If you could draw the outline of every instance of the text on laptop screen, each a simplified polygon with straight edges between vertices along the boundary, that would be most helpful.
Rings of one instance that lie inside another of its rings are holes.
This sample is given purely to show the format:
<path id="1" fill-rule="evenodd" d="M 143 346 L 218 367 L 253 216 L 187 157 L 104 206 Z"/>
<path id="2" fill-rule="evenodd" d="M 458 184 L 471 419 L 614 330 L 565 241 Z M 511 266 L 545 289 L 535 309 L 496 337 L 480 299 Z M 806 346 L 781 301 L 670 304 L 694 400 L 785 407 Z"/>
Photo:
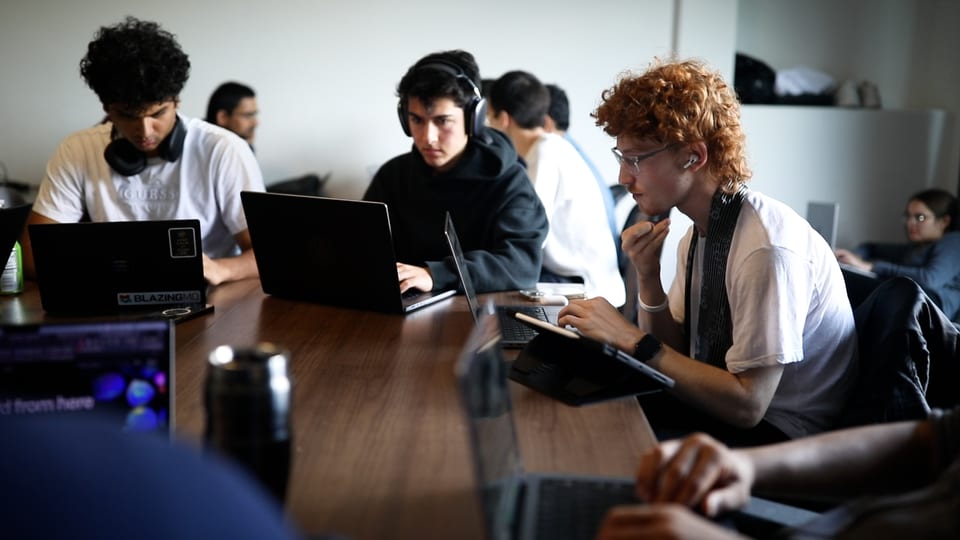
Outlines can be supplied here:
<path id="1" fill-rule="evenodd" d="M 173 378 L 172 325 L 169 321 L 144 320 L 88 323 L 58 323 L 0 327 L 0 417 L 45 414 L 85 414 L 108 418 L 126 431 L 169 431 L 173 421 L 172 394 Z"/>

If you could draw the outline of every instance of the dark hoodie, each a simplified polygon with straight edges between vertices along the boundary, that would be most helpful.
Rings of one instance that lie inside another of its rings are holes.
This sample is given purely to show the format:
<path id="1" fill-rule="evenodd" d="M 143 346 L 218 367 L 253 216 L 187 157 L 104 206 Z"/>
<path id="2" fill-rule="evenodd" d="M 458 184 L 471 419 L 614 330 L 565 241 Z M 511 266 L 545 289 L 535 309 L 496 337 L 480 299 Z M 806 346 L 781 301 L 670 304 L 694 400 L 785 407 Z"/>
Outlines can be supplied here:
<path id="1" fill-rule="evenodd" d="M 542 259 L 542 246 L 548 232 L 548 223 L 544 209 L 510 141 L 502 133 L 486 128 L 483 138 L 471 137 L 463 154 L 450 171 L 439 173 L 425 163 L 416 148 L 389 161 L 380 168 L 364 195 L 365 200 L 380 201 L 388 204 L 397 260 L 407 264 L 429 267 L 436 289 L 457 288 L 458 278 L 443 233 L 446 211 L 450 212 L 465 254 L 468 270 L 479 293 L 532 287 L 539 277 Z"/>

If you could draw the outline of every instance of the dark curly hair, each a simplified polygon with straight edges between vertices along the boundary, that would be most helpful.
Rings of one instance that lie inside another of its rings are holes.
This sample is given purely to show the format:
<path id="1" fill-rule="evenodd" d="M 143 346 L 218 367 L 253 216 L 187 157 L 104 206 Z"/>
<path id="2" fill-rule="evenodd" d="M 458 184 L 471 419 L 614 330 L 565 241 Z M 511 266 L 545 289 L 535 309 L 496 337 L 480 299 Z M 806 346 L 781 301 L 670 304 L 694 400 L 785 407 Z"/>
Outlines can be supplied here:
<path id="1" fill-rule="evenodd" d="M 752 173 L 747 163 L 744 136 L 740 121 L 740 106 L 735 94 L 718 73 L 699 61 L 662 61 L 657 59 L 647 71 L 639 75 L 627 74 L 613 87 L 603 92 L 602 102 L 592 115 L 607 134 L 614 137 L 625 135 L 640 139 L 651 139 L 665 145 L 703 141 L 709 150 L 708 166 L 717 177 L 725 181 L 722 185 L 725 189 L 734 189 L 751 177 Z"/>
<path id="2" fill-rule="evenodd" d="M 173 34 L 161 29 L 158 23 L 140 20 L 129 16 L 122 22 L 110 27 L 101 27 L 93 40 L 89 43 L 86 56 L 80 61 L 80 72 L 87 84 L 97 95 L 104 106 L 116 104 L 126 109 L 139 111 L 151 104 L 178 98 L 181 91 L 189 76 L 190 63 L 187 55 L 182 51 Z"/>

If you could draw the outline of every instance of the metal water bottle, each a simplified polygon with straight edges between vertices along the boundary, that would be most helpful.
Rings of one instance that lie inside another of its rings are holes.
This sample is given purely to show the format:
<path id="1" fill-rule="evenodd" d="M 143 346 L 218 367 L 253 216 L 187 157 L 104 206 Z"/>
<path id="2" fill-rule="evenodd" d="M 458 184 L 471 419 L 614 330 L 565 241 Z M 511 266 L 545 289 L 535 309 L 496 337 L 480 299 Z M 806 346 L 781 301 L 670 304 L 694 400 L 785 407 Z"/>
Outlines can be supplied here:
<path id="1" fill-rule="evenodd" d="M 285 500 L 291 460 L 292 428 L 290 418 L 292 399 L 292 385 L 288 372 L 289 356 L 287 352 L 270 344 L 260 344 L 254 347 L 238 349 L 227 346 L 216 347 L 209 355 L 205 391 L 206 422 L 205 439 L 207 445 L 232 458 L 253 473 L 281 503 Z"/>

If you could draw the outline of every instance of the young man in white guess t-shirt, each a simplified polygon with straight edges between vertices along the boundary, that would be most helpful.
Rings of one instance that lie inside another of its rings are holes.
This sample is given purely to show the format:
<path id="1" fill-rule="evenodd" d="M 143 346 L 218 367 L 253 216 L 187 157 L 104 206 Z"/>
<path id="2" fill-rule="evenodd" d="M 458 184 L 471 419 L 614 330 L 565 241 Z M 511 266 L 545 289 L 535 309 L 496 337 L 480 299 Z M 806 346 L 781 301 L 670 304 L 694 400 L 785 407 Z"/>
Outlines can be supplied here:
<path id="1" fill-rule="evenodd" d="M 183 219 L 199 219 L 204 253 L 204 274 L 210 285 L 259 275 L 239 195 L 243 190 L 264 191 L 263 176 L 248 144 L 230 132 L 197 119 L 178 116 L 179 95 L 189 75 L 190 61 L 173 36 L 155 23 L 128 17 L 121 23 L 100 29 L 79 66 L 82 76 L 101 101 L 107 119 L 101 124 L 67 136 L 49 161 L 28 224 L 66 222 Z M 33 276 L 33 258 L 26 229 L 22 239 L 27 276 Z"/>

